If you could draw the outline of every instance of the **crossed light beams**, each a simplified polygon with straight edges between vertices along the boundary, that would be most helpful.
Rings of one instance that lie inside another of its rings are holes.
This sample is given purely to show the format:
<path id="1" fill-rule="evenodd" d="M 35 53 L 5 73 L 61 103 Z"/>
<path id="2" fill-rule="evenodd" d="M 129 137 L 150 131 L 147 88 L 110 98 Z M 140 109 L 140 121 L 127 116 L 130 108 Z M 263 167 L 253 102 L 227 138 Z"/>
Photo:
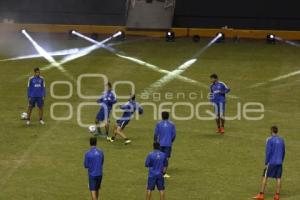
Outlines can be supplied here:
<path id="1" fill-rule="evenodd" d="M 151 64 L 139 59 L 132 57 L 127 56 L 123 53 L 107 45 L 103 44 L 102 43 L 102 48 L 103 48 L 109 51 L 117 56 L 121 58 L 126 59 L 140 65 L 148 67 L 148 68 L 160 73 L 167 74 L 171 73 L 171 71 L 165 70 L 155 65 Z M 179 75 L 177 78 L 180 80 L 202 87 L 207 88 L 207 85 L 204 84 L 195 80 Z M 72 32 L 72 33 L 77 36 L 90 42 L 94 44 L 98 44 L 98 46 L 100 42 L 99 42 L 80 33 L 75 31 Z"/>
<path id="2" fill-rule="evenodd" d="M 46 51 L 40 46 L 38 45 L 36 41 L 34 41 L 32 37 L 25 31 L 27 30 L 22 30 L 22 32 L 26 37 L 33 45 L 34 47 L 42 57 L 44 57 L 50 64 L 40 69 L 43 70 L 47 70 L 52 68 L 55 67 L 57 68 L 62 72 L 69 78 L 72 80 L 74 79 L 72 75 L 67 72 L 61 65 L 71 61 L 86 55 L 99 48 L 104 44 L 113 39 L 121 35 L 123 33 L 119 32 L 118 32 L 106 39 L 100 42 L 98 43 L 100 44 L 90 46 L 82 49 L 73 54 L 70 54 L 62 59 L 60 62 L 58 62 Z"/>

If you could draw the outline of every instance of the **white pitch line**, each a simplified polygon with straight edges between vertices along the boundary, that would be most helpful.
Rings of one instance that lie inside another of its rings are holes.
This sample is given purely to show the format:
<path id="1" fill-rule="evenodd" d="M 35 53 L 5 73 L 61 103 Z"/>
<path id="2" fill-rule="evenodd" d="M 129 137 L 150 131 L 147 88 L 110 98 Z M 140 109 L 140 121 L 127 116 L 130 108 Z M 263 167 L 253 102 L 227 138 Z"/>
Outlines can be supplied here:
<path id="1" fill-rule="evenodd" d="M 267 84 L 268 83 L 274 82 L 289 78 L 300 74 L 300 70 L 298 70 L 287 74 L 276 77 L 265 82 L 257 83 L 250 86 L 249 88 L 256 88 Z"/>

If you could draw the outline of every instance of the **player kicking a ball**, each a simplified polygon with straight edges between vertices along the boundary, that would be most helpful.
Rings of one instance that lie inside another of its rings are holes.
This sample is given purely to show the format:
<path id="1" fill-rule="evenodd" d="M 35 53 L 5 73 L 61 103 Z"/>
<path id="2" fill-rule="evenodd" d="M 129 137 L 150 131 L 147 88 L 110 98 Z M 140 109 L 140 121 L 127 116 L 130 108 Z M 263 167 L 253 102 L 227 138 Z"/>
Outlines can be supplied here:
<path id="1" fill-rule="evenodd" d="M 121 105 L 120 108 L 125 111 L 124 112 L 121 118 L 116 121 L 116 124 L 114 128 L 114 136 L 107 139 L 111 142 L 115 142 L 114 141 L 118 135 L 119 136 L 125 140 L 125 144 L 127 144 L 131 143 L 131 140 L 125 135 L 123 131 L 125 128 L 129 123 L 132 117 L 132 116 L 135 112 L 137 109 L 139 114 L 143 114 L 143 109 L 135 100 L 135 96 L 133 93 L 130 98 L 128 102 L 128 103 Z"/>
<path id="2" fill-rule="evenodd" d="M 264 200 L 264 194 L 267 183 L 267 179 L 270 178 L 275 178 L 276 180 L 276 192 L 274 198 L 274 200 L 279 200 L 280 198 L 281 179 L 282 173 L 282 165 L 284 160 L 285 154 L 285 144 L 284 140 L 280 137 L 278 135 L 278 129 L 276 126 L 272 126 L 271 129 L 271 135 L 272 136 L 267 139 L 266 148 L 266 155 L 265 164 L 266 166 L 263 175 L 261 189 L 259 194 L 252 198 L 255 199 L 260 200 Z"/>
<path id="3" fill-rule="evenodd" d="M 97 101 L 101 106 L 101 107 L 96 117 L 95 121 L 97 129 L 97 134 L 102 135 L 101 129 L 100 127 L 100 123 L 103 122 L 105 123 L 105 137 L 108 137 L 109 131 L 109 119 L 111 111 L 113 106 L 117 101 L 117 99 L 114 91 L 112 91 L 112 86 L 110 82 L 109 81 L 106 85 L 106 90 L 103 94 Z"/>
<path id="4" fill-rule="evenodd" d="M 45 123 L 43 120 L 43 109 L 45 96 L 46 92 L 45 85 L 45 81 L 43 77 L 41 76 L 40 75 L 40 70 L 39 68 L 35 68 L 34 71 L 34 76 L 30 77 L 28 81 L 28 85 L 27 92 L 29 105 L 28 107 L 26 123 L 28 125 L 30 125 L 32 111 L 36 104 L 39 109 L 39 120 L 40 124 L 44 125 Z"/>
<path id="5" fill-rule="evenodd" d="M 225 122 L 225 110 L 226 98 L 226 94 L 230 92 L 230 90 L 226 85 L 225 83 L 221 82 L 218 80 L 218 76 L 216 74 L 212 74 L 210 77 L 212 83 L 210 87 L 210 95 L 211 101 L 214 105 L 216 118 L 217 130 L 218 133 L 223 134 L 225 133 L 225 126 L 224 128 Z"/>
<path id="6" fill-rule="evenodd" d="M 155 141 L 153 145 L 154 151 L 150 153 L 147 157 L 145 163 L 145 167 L 149 168 L 148 180 L 146 198 L 146 200 L 151 200 L 152 192 L 153 190 L 154 192 L 155 186 L 156 186 L 160 193 L 160 200 L 164 200 L 164 189 L 165 191 L 164 179 L 163 174 L 165 173 L 168 163 L 167 157 L 166 154 L 160 151 L 160 144 L 156 142 Z"/>

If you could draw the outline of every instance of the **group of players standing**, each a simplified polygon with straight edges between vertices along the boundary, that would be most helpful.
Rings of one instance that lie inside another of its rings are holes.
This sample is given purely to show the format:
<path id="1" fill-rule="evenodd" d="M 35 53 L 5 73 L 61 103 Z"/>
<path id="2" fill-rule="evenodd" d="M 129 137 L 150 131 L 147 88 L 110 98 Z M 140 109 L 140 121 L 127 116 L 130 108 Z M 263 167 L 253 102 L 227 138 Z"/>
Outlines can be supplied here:
<path id="1" fill-rule="evenodd" d="M 147 157 L 145 163 L 145 167 L 149 168 L 146 200 L 150 200 L 152 192 L 156 186 L 160 193 L 160 199 L 164 200 L 164 192 L 165 188 L 164 179 L 171 177 L 166 173 L 170 156 L 171 158 L 172 145 L 176 137 L 176 128 L 173 122 L 169 121 L 169 112 L 161 112 L 162 120 L 157 123 L 154 132 L 154 141 L 153 146 L 154 150 Z M 97 101 L 101 106 L 95 120 L 96 128 L 96 135 L 104 136 L 109 141 L 113 143 L 118 136 L 124 139 L 124 144 L 130 144 L 131 140 L 123 133 L 124 129 L 129 123 L 133 115 L 137 110 L 139 114 L 143 114 L 143 108 L 135 100 L 135 95 L 131 94 L 128 102 L 119 107 L 124 111 L 122 117 L 117 120 L 113 132 L 113 136 L 109 137 L 109 118 L 114 105 L 117 101 L 116 95 L 112 89 L 112 85 L 108 82 L 106 85 L 106 90 L 103 94 Z M 278 136 L 278 127 L 272 125 L 271 130 L 271 137 L 267 139 L 266 150 L 265 168 L 264 170 L 261 189 L 260 193 L 253 199 L 264 200 L 264 193 L 268 178 L 276 178 L 276 192 L 273 200 L 279 200 L 279 195 L 281 184 L 282 166 L 285 156 L 285 144 L 283 139 Z M 103 172 L 104 154 L 101 149 L 97 149 L 97 137 L 91 137 L 90 140 L 91 149 L 85 154 L 84 161 L 84 167 L 88 170 L 89 178 L 89 188 L 91 192 L 92 200 L 99 200 L 99 190 L 101 185 Z M 44 100 L 46 95 L 45 82 L 44 78 L 40 76 L 40 72 L 39 68 L 34 68 L 34 76 L 29 78 L 27 91 L 29 104 L 26 119 L 26 124 L 30 126 L 32 109 L 37 105 L 39 109 L 39 122 L 44 126 L 43 113 Z M 212 83 L 210 89 L 210 99 L 214 106 L 215 110 L 217 128 L 217 132 L 223 135 L 225 132 L 225 115 L 226 95 L 230 90 L 225 83 L 219 81 L 217 74 L 212 74 L 210 77 Z M 100 124 L 104 122 L 106 132 L 102 133 Z"/>

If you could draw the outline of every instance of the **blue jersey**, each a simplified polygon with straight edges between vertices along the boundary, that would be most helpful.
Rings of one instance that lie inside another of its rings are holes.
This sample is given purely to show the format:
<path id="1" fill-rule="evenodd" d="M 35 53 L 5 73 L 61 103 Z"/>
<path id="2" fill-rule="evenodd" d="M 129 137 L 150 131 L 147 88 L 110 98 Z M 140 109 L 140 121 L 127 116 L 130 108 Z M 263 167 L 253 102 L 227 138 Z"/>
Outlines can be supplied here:
<path id="1" fill-rule="evenodd" d="M 132 100 L 129 101 L 129 102 L 120 106 L 121 109 L 125 111 L 124 112 L 121 118 L 121 120 L 130 120 L 132 115 L 134 114 L 137 109 L 140 115 L 141 114 L 143 113 L 143 109 L 136 101 Z"/>
<path id="2" fill-rule="evenodd" d="M 45 81 L 43 77 L 41 76 L 33 76 L 29 78 L 28 82 L 28 86 L 27 95 L 29 98 L 36 97 L 45 97 L 46 92 L 45 89 Z"/>
<path id="3" fill-rule="evenodd" d="M 280 137 L 276 135 L 267 139 L 266 150 L 266 155 L 265 164 L 268 165 L 280 165 L 283 163 L 285 155 L 285 144 L 284 140 Z"/>
<path id="4" fill-rule="evenodd" d="M 222 103 L 226 101 L 226 99 L 225 95 L 230 92 L 230 90 L 226 85 L 225 83 L 217 81 L 217 82 L 214 83 L 210 86 L 211 102 L 216 103 Z"/>
<path id="5" fill-rule="evenodd" d="M 164 170 L 168 165 L 167 157 L 166 154 L 158 150 L 156 150 L 152 152 L 147 156 L 145 164 L 145 167 L 149 168 L 149 177 L 155 177 L 153 176 L 163 175 L 164 171 Z"/>
<path id="6" fill-rule="evenodd" d="M 102 176 L 103 171 L 104 155 L 102 151 L 102 150 L 95 148 L 97 147 L 93 147 L 87 152 L 86 152 L 84 160 L 84 167 L 89 170 L 88 171 L 89 176 L 93 176 L 94 177 L 98 176 Z"/>
<path id="7" fill-rule="evenodd" d="M 105 92 L 104 91 L 103 95 L 96 101 L 102 105 L 102 108 L 106 107 L 109 111 L 111 110 L 113 106 L 117 101 L 117 99 L 115 93 L 111 90 L 109 90 Z"/>
<path id="8" fill-rule="evenodd" d="M 171 147 L 176 137 L 176 129 L 175 124 L 168 120 L 163 120 L 159 122 L 158 122 L 155 129 L 154 137 L 154 141 L 159 142 L 161 147 Z"/>

